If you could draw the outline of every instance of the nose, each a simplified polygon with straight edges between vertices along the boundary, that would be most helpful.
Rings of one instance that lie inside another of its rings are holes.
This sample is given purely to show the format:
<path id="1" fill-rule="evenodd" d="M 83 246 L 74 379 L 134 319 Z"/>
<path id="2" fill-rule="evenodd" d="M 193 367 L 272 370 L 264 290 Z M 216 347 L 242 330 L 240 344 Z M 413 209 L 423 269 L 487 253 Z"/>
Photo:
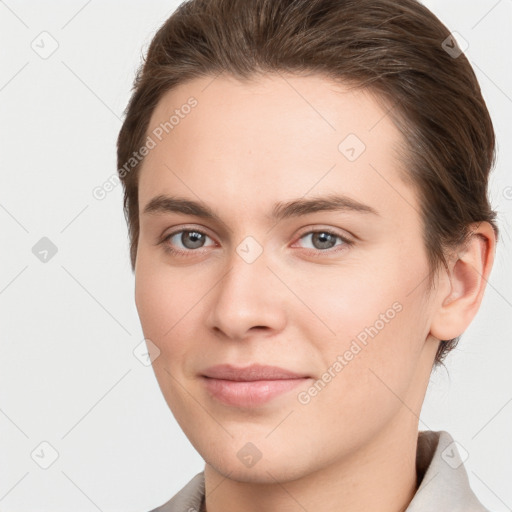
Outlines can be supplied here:
<path id="1" fill-rule="evenodd" d="M 207 321 L 208 327 L 227 338 L 238 341 L 250 336 L 256 331 L 268 331 L 269 335 L 283 330 L 286 324 L 286 293 L 290 293 L 269 266 L 264 252 L 254 261 L 247 260 L 234 251 L 228 265 L 227 270 L 212 292 L 209 312 Z"/>

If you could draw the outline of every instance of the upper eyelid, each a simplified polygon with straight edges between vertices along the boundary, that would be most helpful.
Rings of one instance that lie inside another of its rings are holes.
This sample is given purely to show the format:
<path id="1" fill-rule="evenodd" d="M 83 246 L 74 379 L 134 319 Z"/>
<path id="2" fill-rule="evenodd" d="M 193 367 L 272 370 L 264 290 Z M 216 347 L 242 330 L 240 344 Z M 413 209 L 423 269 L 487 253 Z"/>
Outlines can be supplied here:
<path id="1" fill-rule="evenodd" d="M 197 232 L 202 234 L 206 236 L 212 240 L 217 244 L 217 243 L 212 236 L 211 236 L 202 229 L 188 228 L 182 228 L 175 231 L 171 231 L 170 233 L 165 234 L 162 238 L 161 242 L 157 242 L 160 243 L 165 243 L 165 242 L 169 243 L 171 238 L 181 233 L 186 232 Z M 192 249 L 180 249 L 178 250 L 191 251 L 195 251 Z"/>
<path id="2" fill-rule="evenodd" d="M 207 236 L 212 239 L 214 239 L 215 238 L 208 234 L 207 230 L 203 228 L 187 227 L 181 227 L 180 229 L 172 230 L 168 233 L 164 235 L 163 236 L 164 241 L 165 240 L 177 234 L 184 232 L 198 232 Z"/>
<path id="3" fill-rule="evenodd" d="M 301 230 L 298 236 L 300 238 L 305 235 L 317 232 L 325 232 L 330 233 L 336 236 L 349 239 L 354 235 L 340 233 L 340 228 L 312 227 L 310 226 Z"/>

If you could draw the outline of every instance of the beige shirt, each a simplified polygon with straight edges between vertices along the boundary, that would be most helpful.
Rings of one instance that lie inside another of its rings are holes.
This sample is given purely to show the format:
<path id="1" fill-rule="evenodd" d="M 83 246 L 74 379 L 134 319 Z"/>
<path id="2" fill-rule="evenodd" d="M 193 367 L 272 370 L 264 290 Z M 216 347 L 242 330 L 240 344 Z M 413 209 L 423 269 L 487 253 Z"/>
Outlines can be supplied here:
<path id="1" fill-rule="evenodd" d="M 416 464 L 419 486 L 413 498 L 405 512 L 490 512 L 479 501 L 471 489 L 466 471 L 462 462 L 460 453 L 450 434 L 445 431 L 419 431 L 418 436 L 418 442 Z M 205 492 L 204 481 L 204 472 L 200 472 L 194 477 L 169 501 L 150 512 L 204 512 L 204 496 Z"/>

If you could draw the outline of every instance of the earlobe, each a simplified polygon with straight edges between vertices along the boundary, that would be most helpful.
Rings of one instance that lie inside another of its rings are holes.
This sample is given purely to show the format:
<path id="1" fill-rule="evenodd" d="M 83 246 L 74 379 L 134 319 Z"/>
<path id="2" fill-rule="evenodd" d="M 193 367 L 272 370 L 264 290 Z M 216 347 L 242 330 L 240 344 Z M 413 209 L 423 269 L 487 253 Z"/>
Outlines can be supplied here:
<path id="1" fill-rule="evenodd" d="M 461 335 L 467 328 L 475 316 L 480 306 L 494 260 L 496 243 L 494 230 L 488 222 L 481 222 L 471 225 L 473 234 L 465 247 L 451 258 L 448 269 L 443 276 L 446 281 L 447 286 L 439 288 L 438 301 L 438 306 L 432 321 L 430 333 L 439 340 L 449 340 Z"/>

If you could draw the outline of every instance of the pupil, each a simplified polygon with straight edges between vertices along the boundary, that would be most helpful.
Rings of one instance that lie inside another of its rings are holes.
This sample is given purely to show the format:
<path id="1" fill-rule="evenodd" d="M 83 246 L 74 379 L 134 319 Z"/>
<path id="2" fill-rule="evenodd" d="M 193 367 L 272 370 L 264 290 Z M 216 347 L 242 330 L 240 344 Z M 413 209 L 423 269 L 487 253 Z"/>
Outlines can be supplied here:
<path id="1" fill-rule="evenodd" d="M 333 246 L 332 242 L 335 240 L 334 236 L 328 233 L 322 232 L 318 233 L 313 234 L 313 240 L 314 242 L 318 242 L 319 248 L 329 248 Z"/>
<path id="2" fill-rule="evenodd" d="M 202 234 L 197 232 L 190 231 L 188 232 L 184 232 L 182 235 L 182 244 L 188 248 L 196 248 L 201 246 L 202 242 Z M 187 236 L 189 237 L 187 240 Z"/>

